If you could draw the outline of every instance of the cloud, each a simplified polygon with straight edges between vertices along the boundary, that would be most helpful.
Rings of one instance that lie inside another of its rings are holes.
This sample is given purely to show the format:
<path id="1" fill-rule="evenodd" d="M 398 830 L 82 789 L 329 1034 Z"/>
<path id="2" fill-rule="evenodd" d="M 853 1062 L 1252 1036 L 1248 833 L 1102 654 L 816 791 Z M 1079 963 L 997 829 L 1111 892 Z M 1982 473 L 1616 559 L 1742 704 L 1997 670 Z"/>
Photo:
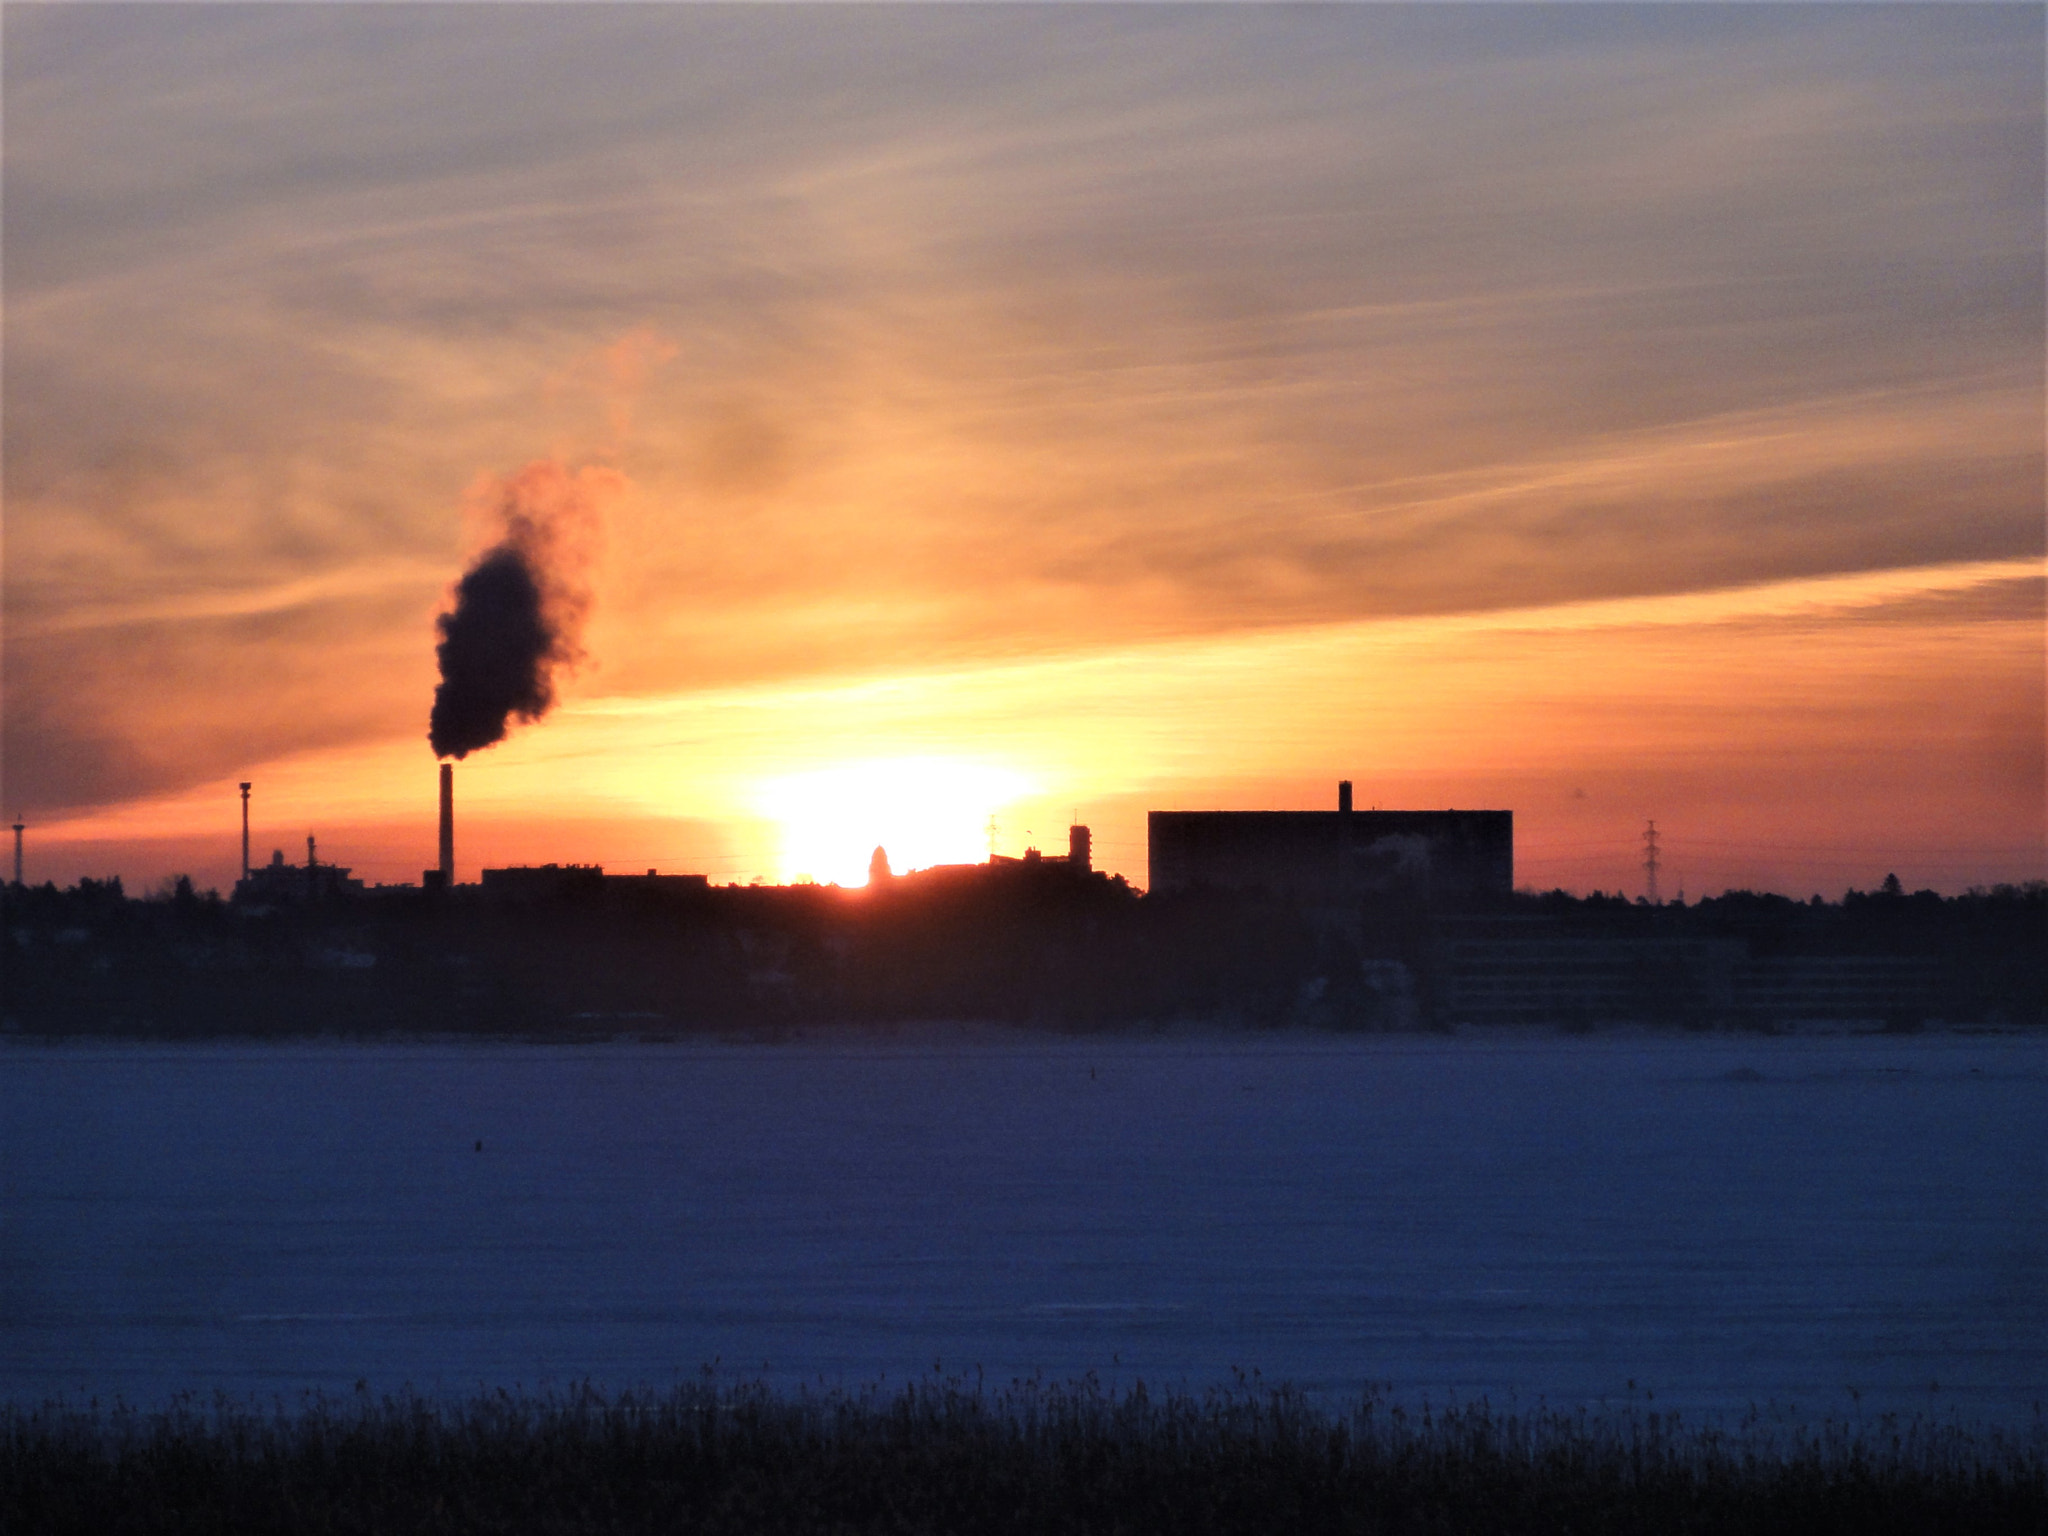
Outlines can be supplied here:
<path id="1" fill-rule="evenodd" d="M 646 389 L 653 372 L 677 358 L 680 349 L 675 343 L 661 336 L 650 326 L 643 325 L 629 331 L 602 351 L 610 393 L 609 417 L 615 453 L 630 434 L 633 408 Z"/>
<path id="2" fill-rule="evenodd" d="M 1425 8 L 1063 9 L 378 8 L 50 9 L 10 14 L 6 68 L 8 779 L 40 795 L 138 794 L 289 744 L 415 732 L 418 666 L 362 668 L 421 648 L 438 579 L 464 556 L 463 489 L 494 466 L 613 453 L 634 489 L 612 509 L 610 565 L 590 632 L 606 693 L 672 693 L 1413 615 L 1504 611 L 1946 563 L 2028 558 L 2042 551 L 2042 19 L 2027 8 L 1533 8 L 1488 15 Z M 137 636 L 174 662 L 142 687 L 120 660 Z"/>
<path id="3" fill-rule="evenodd" d="M 414 741 L 433 682 L 431 619 L 436 583 L 331 599 L 291 607 L 204 617 L 160 618 L 19 636 L 10 631 L 5 658 L 5 802 L 40 816 L 174 791 L 284 755 L 386 736 L 410 724 Z"/>

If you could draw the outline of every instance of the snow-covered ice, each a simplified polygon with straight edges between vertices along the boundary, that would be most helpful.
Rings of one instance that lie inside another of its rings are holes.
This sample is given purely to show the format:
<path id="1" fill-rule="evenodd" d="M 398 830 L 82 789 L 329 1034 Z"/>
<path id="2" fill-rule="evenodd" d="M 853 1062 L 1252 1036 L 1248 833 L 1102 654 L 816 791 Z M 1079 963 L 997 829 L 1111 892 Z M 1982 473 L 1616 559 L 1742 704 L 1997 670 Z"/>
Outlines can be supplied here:
<path id="1" fill-rule="evenodd" d="M 2048 1383 L 2048 1046 L 2039 1036 L 1442 1038 L 1063 1038 L 1008 1034 L 742 1044 L 8 1045 L 0 1049 L 0 1399 L 76 1394 L 151 1402 L 183 1389 L 249 1394 L 550 1384 L 660 1385 L 715 1361 L 723 1376 L 861 1383 L 932 1371 L 1220 1384 L 1238 1368 L 1333 1393 L 1384 1383 L 1403 1399 L 1644 1403 L 1701 1413 L 1775 1402 L 1809 1414 L 1921 1410 L 1983 1424 L 2030 1422 Z"/>

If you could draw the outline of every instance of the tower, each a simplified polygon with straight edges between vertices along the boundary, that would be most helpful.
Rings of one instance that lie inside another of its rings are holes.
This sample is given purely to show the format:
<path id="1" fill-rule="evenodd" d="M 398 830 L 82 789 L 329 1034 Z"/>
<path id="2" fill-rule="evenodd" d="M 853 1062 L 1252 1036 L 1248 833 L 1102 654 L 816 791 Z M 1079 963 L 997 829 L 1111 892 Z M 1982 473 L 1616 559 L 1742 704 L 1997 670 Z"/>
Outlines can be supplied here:
<path id="1" fill-rule="evenodd" d="M 250 782 L 241 782 L 239 786 L 241 802 L 242 828 L 241 835 L 241 879 L 245 881 L 249 878 L 249 855 L 250 843 L 249 812 L 250 794 L 252 786 Z"/>
<path id="2" fill-rule="evenodd" d="M 25 824 L 18 811 L 17 818 L 12 827 L 14 835 L 14 850 L 13 883 L 18 887 L 23 884 L 23 837 L 25 829 Z"/>
<path id="3" fill-rule="evenodd" d="M 1648 822 L 1643 838 L 1645 853 L 1643 863 L 1645 874 L 1645 896 L 1651 905 L 1661 905 L 1658 887 L 1659 853 L 1657 830 L 1653 819 Z"/>
<path id="4" fill-rule="evenodd" d="M 445 761 L 440 764 L 439 793 L 439 834 L 438 857 L 441 883 L 444 889 L 452 889 L 454 882 L 454 846 L 452 764 Z"/>

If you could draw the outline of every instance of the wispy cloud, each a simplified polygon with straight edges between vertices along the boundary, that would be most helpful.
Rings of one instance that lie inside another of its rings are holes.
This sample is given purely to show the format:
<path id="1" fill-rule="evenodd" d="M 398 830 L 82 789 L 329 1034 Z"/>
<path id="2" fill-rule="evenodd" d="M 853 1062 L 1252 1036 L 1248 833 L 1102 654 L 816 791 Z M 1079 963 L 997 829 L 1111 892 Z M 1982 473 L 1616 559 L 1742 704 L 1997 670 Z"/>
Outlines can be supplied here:
<path id="1" fill-rule="evenodd" d="M 1326 804 L 1334 777 L 1354 778 L 1369 803 L 1507 805 L 1517 811 L 1525 880 L 1586 886 L 1624 875 L 1644 815 L 1686 840 L 1692 885 L 1802 883 L 1810 874 L 1784 847 L 1918 848 L 1907 877 L 1944 886 L 2037 873 L 2042 859 L 2043 724 L 2038 662 L 2044 573 L 2041 561 L 2000 561 L 1765 584 L 1715 593 L 1308 626 L 854 678 L 570 700 L 545 730 L 526 732 L 460 770 L 469 857 L 494 862 L 590 855 L 589 846 L 660 847 L 727 877 L 787 874 L 776 829 L 759 810 L 791 776 L 835 784 L 907 760 L 974 766 L 1016 785 L 952 818 L 970 829 L 994 811 L 1015 832 L 1055 833 L 1073 806 L 1095 825 L 1106 862 L 1142 881 L 1145 808 Z M 332 831 L 336 848 L 396 847 L 394 854 L 349 853 L 383 878 L 407 876 L 428 857 L 433 833 L 433 766 L 415 740 L 305 752 L 238 770 L 258 780 L 265 825 Z M 234 782 L 227 775 L 197 790 L 38 828 L 44 840 L 89 849 L 217 822 L 229 850 Z M 540 803 L 583 827 L 584 853 L 530 813 Z M 838 840 L 863 856 L 882 834 L 857 818 Z M 721 839 L 660 829 L 723 827 Z"/>
<path id="2" fill-rule="evenodd" d="M 2033 8 L 1702 8 L 1448 8 L 31 8 L 9 14 L 6 71 L 7 794 L 30 807 L 93 807 L 209 782 L 236 764 L 418 738 L 431 685 L 434 606 L 465 553 L 464 488 L 535 457 L 612 458 L 626 477 L 571 712 L 1017 666 L 1130 667 L 1152 647 L 1253 658 L 1406 619 L 1478 645 L 1528 631 L 1736 623 L 1744 602 L 1855 608 L 1842 595 L 2025 565 L 2043 554 L 2043 20 Z"/>
<path id="3" fill-rule="evenodd" d="M 81 630 L 120 629 L 200 620 L 254 617 L 327 604 L 339 600 L 395 591 L 415 595 L 447 583 L 446 566 L 406 559 L 326 570 L 317 574 L 267 585 L 218 591 L 188 590 L 112 604 L 84 601 L 9 625 L 10 639 L 23 640 Z"/>

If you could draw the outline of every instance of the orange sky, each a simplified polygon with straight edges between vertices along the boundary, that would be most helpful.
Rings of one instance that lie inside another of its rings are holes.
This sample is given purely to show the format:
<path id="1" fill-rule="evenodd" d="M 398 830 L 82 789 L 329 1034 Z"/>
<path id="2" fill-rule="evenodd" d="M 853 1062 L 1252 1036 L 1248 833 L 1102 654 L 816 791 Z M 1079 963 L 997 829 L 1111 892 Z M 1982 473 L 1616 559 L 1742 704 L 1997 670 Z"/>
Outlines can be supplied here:
<path id="1" fill-rule="evenodd" d="M 2044 874 L 2043 33 L 2037 8 L 50 8 L 5 18 L 5 805 L 31 822 L 29 877 L 233 878 L 239 778 L 255 780 L 258 852 L 320 850 L 375 880 L 412 879 L 432 859 L 434 614 L 488 532 L 464 511 L 479 483 L 546 460 L 610 475 L 585 652 L 555 714 L 460 765 L 461 875 L 486 862 L 557 859 L 757 877 L 859 878 L 875 840 L 905 865 L 1031 842 L 1057 848 L 1078 809 L 1104 863 L 1142 883 L 1145 808 L 1321 806 L 1348 775 L 1363 804 L 1513 808 L 1523 882 L 1637 890 L 1643 821 L 1664 831 L 1666 886 L 1837 892 L 1886 874 L 1947 890 Z"/>

